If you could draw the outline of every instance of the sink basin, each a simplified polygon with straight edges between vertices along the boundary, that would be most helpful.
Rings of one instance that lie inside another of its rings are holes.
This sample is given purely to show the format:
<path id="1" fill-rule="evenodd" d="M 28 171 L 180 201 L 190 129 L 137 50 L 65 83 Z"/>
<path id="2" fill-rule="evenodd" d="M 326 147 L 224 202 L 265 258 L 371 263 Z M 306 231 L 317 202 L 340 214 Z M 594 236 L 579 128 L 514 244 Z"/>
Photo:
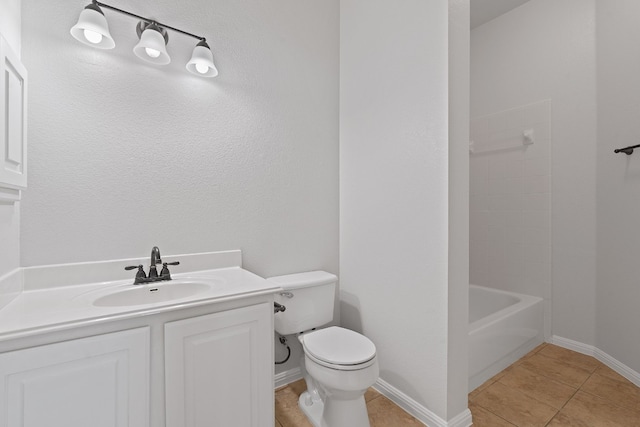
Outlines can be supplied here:
<path id="1" fill-rule="evenodd" d="M 160 303 L 184 298 L 207 292 L 212 289 L 212 286 L 203 282 L 179 280 L 138 285 L 132 285 L 124 290 L 113 292 L 98 298 L 92 302 L 94 306 L 106 307 L 129 306 Z"/>

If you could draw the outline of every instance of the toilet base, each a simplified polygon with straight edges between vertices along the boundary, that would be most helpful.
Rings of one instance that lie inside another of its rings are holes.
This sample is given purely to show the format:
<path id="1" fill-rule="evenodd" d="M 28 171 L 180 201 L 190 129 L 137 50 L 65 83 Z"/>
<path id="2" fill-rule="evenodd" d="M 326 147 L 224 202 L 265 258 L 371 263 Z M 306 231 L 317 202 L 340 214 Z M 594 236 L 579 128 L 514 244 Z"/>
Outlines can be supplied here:
<path id="1" fill-rule="evenodd" d="M 306 391 L 299 396 L 299 407 L 314 427 L 370 427 L 364 396 L 361 396 L 357 399 L 345 401 L 330 401 L 325 414 L 325 403 L 322 401 L 312 401 L 308 392 Z"/>
<path id="2" fill-rule="evenodd" d="M 322 401 L 314 401 L 313 403 L 307 390 L 300 395 L 299 400 L 299 406 L 302 411 L 314 427 L 322 427 L 321 422 L 322 414 L 324 409 L 324 405 Z"/>

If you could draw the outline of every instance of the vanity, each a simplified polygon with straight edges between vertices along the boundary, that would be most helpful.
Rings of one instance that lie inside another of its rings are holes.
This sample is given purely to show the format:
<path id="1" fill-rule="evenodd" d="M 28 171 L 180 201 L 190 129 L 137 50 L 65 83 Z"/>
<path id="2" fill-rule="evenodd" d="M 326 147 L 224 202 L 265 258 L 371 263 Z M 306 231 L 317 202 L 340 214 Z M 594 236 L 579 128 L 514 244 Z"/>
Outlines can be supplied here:
<path id="1" fill-rule="evenodd" d="M 146 427 L 230 426 L 237 427 L 273 427 L 274 414 L 273 371 L 273 332 L 274 294 L 279 288 L 241 267 L 240 250 L 215 253 L 166 257 L 181 263 L 171 281 L 133 285 L 133 277 L 105 282 L 91 281 L 103 271 L 120 271 L 125 264 L 144 260 L 125 260 L 102 263 L 29 268 L 23 269 L 23 290 L 15 299 L 0 309 L 0 427 Z"/>

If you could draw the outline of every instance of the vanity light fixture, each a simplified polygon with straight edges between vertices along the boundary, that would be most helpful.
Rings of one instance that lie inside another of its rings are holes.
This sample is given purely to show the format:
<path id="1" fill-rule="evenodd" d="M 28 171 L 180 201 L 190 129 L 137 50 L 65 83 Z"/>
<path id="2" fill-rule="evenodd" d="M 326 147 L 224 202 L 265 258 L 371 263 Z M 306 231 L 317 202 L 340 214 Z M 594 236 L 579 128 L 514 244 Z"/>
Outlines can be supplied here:
<path id="1" fill-rule="evenodd" d="M 213 55 L 205 38 L 132 13 L 98 1 L 93 0 L 81 13 L 77 23 L 70 30 L 72 36 L 79 41 L 87 45 L 103 49 L 111 49 L 115 47 L 115 43 L 109 32 L 108 24 L 101 8 L 106 8 L 140 20 L 136 28 L 139 40 L 133 50 L 136 56 L 152 64 L 163 65 L 169 64 L 171 60 L 166 48 L 169 38 L 166 30 L 171 30 L 199 40 L 193 51 L 191 58 L 186 65 L 187 70 L 196 75 L 206 77 L 214 77 L 218 75 L 218 71 L 213 62 Z"/>
<path id="2" fill-rule="evenodd" d="M 102 49 L 112 49 L 116 45 L 110 34 L 107 22 L 103 12 L 97 4 L 92 3 L 84 8 L 80 15 L 77 23 L 70 30 L 72 36 L 82 43 Z"/>
<path id="3" fill-rule="evenodd" d="M 136 30 L 140 39 L 139 43 L 134 47 L 133 52 L 140 58 L 151 63 L 159 65 L 165 65 L 170 63 L 170 58 L 165 47 L 168 41 L 168 33 L 154 22 L 148 23 L 141 20 L 137 26 Z"/>

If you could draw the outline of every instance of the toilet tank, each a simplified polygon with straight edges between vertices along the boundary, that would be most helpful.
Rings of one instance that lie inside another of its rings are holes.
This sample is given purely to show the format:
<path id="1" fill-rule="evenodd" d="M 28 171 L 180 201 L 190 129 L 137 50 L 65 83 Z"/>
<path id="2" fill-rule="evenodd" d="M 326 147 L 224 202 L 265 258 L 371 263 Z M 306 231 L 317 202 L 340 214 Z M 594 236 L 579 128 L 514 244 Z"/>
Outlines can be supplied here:
<path id="1" fill-rule="evenodd" d="M 282 335 L 293 334 L 313 329 L 333 321 L 335 289 L 337 277 L 333 274 L 322 271 L 307 272 L 273 277 L 267 279 L 283 289 L 275 295 L 275 301 L 285 306 L 286 310 L 275 315 L 274 322 L 276 332 Z"/>

